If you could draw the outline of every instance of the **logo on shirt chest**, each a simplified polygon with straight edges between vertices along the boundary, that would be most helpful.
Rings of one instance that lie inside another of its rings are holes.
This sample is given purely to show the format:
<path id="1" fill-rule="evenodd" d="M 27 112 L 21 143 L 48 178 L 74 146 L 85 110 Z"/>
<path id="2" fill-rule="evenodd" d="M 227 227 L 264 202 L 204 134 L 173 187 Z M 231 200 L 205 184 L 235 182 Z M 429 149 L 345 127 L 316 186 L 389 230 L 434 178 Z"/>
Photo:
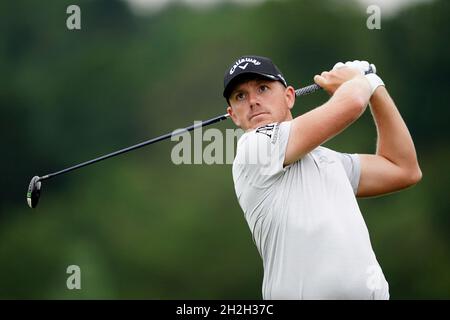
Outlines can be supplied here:
<path id="1" fill-rule="evenodd" d="M 273 130 L 275 125 L 267 125 L 256 129 L 256 133 L 259 133 L 264 134 L 270 138 L 272 137 Z"/>
<path id="2" fill-rule="evenodd" d="M 265 135 L 271 139 L 271 143 L 273 144 L 276 143 L 277 137 L 278 139 L 279 123 L 275 124 L 272 124 L 266 125 L 262 127 L 256 129 L 256 133 L 260 133 Z"/>

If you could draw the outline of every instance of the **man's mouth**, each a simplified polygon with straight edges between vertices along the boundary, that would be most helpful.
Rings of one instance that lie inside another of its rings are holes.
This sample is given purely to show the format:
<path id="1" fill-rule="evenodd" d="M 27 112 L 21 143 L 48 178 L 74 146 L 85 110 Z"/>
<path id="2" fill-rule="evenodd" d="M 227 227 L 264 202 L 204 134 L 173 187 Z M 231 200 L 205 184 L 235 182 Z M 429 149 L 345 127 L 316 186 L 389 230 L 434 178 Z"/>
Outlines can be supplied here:
<path id="1" fill-rule="evenodd" d="M 268 114 L 268 112 L 260 112 L 253 114 L 250 118 L 251 121 L 254 117 L 264 114 Z"/>

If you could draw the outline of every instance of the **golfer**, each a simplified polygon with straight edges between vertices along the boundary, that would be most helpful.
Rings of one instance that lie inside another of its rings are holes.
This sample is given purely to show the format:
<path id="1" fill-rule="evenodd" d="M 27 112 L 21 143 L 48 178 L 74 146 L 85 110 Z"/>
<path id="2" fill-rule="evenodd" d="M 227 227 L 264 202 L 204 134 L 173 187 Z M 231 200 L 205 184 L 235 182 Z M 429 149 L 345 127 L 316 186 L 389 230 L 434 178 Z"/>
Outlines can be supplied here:
<path id="1" fill-rule="evenodd" d="M 372 248 L 367 228 L 355 197 L 377 196 L 397 191 L 415 184 L 422 178 L 412 138 L 399 112 L 379 76 L 375 74 L 364 74 L 370 69 L 367 61 L 338 62 L 332 69 L 314 77 L 314 81 L 332 96 L 326 103 L 293 119 L 291 112 L 295 102 L 295 89 L 288 85 L 282 73 L 270 59 L 258 56 L 244 56 L 236 60 L 225 73 L 223 94 L 228 103 L 227 111 L 234 123 L 245 131 L 239 140 L 232 170 L 236 194 L 263 262 L 264 274 L 262 289 L 263 299 L 389 299 L 389 287 Z M 321 145 L 341 132 L 361 116 L 369 103 L 378 133 L 376 154 L 351 154 L 334 151 Z"/>

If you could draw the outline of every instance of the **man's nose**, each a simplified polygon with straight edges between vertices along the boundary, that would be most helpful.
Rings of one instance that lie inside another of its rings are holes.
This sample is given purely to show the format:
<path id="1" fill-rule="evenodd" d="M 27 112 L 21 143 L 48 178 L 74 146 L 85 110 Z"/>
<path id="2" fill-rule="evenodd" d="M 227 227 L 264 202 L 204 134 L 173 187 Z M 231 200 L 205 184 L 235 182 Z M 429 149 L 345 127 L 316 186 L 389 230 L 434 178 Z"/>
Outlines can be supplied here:
<path id="1" fill-rule="evenodd" d="M 259 104 L 259 99 L 256 93 L 256 92 L 251 91 L 250 93 L 249 91 L 249 102 L 251 107 L 255 107 L 254 106 Z"/>

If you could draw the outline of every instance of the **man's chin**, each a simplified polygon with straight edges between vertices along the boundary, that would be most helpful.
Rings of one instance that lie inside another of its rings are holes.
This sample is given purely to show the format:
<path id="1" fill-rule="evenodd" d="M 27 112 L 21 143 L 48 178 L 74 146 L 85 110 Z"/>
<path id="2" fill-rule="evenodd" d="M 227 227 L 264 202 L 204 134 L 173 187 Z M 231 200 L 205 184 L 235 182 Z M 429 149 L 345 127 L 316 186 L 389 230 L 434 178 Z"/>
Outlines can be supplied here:
<path id="1" fill-rule="evenodd" d="M 269 117 L 259 120 L 255 118 L 259 117 L 260 116 L 258 116 L 252 119 L 253 120 L 250 127 L 250 130 L 256 129 L 263 126 L 276 122 L 277 121 L 271 118 L 267 118 Z"/>

